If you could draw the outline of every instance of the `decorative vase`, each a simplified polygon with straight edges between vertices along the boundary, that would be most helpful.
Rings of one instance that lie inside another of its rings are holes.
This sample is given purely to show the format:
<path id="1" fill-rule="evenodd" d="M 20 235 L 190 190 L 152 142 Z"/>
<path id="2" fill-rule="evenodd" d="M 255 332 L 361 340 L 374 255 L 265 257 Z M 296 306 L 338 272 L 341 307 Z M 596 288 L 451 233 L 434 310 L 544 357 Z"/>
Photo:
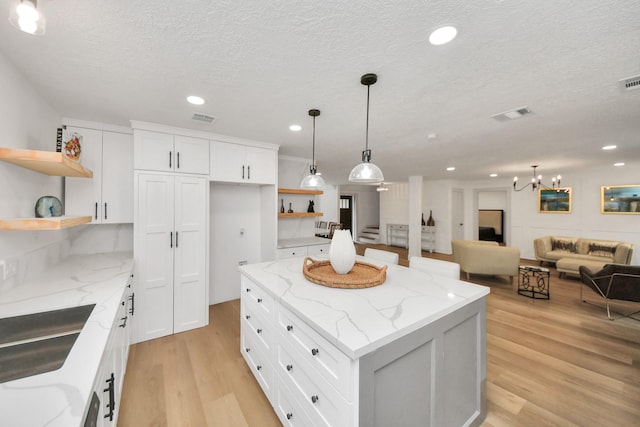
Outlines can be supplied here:
<path id="1" fill-rule="evenodd" d="M 426 225 L 424 218 L 424 213 L 422 213 L 421 221 L 421 225 L 424 226 Z"/>
<path id="2" fill-rule="evenodd" d="M 356 250 L 349 230 L 335 230 L 331 242 L 329 250 L 329 257 L 330 263 L 334 270 L 338 274 L 345 274 L 349 273 L 355 264 Z"/>
<path id="3" fill-rule="evenodd" d="M 432 212 L 430 209 L 430 214 L 428 219 L 426 223 L 427 226 L 435 226 L 435 222 L 432 216 Z"/>
<path id="4" fill-rule="evenodd" d="M 293 213 L 294 212 L 292 208 L 292 204 L 290 201 L 289 206 L 289 208 L 287 212 L 289 213 Z"/>
<path id="5" fill-rule="evenodd" d="M 314 213 L 314 202 L 313 200 L 309 200 L 309 205 L 307 211 L 309 213 Z"/>
<path id="6" fill-rule="evenodd" d="M 285 213 L 284 201 L 282 198 L 281 201 L 280 213 Z"/>

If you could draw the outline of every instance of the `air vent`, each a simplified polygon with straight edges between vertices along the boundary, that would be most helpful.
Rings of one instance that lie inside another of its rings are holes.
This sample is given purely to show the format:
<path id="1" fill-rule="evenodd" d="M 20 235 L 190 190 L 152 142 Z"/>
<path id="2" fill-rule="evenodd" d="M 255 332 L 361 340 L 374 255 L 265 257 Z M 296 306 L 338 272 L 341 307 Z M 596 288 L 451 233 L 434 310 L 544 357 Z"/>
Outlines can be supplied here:
<path id="1" fill-rule="evenodd" d="M 194 113 L 192 117 L 193 120 L 202 121 L 202 122 L 211 123 L 215 120 L 215 117 L 207 114 L 201 113 Z"/>
<path id="2" fill-rule="evenodd" d="M 640 89 L 640 75 L 636 75 L 638 76 L 634 76 L 627 78 L 619 80 L 621 87 L 625 90 L 627 90 Z"/>
<path id="3" fill-rule="evenodd" d="M 528 107 L 521 107 L 519 108 L 492 115 L 491 117 L 499 121 L 506 121 L 516 119 L 532 112 Z"/>

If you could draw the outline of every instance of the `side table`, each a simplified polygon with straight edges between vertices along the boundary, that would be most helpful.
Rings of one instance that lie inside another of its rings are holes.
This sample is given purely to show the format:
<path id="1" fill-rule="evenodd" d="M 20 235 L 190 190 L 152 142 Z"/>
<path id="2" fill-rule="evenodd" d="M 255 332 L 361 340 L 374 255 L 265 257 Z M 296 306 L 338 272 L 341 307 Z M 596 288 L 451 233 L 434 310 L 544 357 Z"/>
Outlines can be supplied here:
<path id="1" fill-rule="evenodd" d="M 550 299 L 550 272 L 548 268 L 519 265 L 518 294 L 521 295 L 536 299 Z"/>

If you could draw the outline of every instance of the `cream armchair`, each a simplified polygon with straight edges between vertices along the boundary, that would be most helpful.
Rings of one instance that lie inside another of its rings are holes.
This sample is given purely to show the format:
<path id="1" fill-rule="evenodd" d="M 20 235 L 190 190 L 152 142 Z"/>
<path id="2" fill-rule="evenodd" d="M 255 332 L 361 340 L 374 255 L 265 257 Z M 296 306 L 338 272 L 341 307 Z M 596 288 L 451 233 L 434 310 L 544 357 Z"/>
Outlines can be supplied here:
<path id="1" fill-rule="evenodd" d="M 470 274 L 497 275 L 502 275 L 509 276 L 512 284 L 513 278 L 518 275 L 518 269 L 520 261 L 520 252 L 518 248 L 501 246 L 496 242 L 469 240 L 452 240 L 452 246 L 454 261 L 460 265 L 460 270 L 466 274 L 468 281 L 470 278 Z"/>

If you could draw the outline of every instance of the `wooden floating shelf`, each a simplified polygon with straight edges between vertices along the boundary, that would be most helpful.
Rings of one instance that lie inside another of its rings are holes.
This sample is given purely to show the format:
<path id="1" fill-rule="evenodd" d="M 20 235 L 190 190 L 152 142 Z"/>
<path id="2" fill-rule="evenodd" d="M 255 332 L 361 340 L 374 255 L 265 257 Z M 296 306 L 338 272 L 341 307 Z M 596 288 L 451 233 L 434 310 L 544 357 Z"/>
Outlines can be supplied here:
<path id="1" fill-rule="evenodd" d="M 91 222 L 92 216 L 63 216 L 61 217 L 32 218 L 0 219 L 0 230 L 55 230 L 67 228 Z"/>
<path id="2" fill-rule="evenodd" d="M 78 162 L 70 159 L 59 152 L 41 151 L 37 150 L 4 148 L 0 147 L 0 160 L 15 164 L 22 167 L 52 176 L 84 177 L 89 178 L 93 178 L 93 172 L 85 168 Z"/>
<path id="3" fill-rule="evenodd" d="M 316 195 L 323 194 L 323 191 L 319 190 L 313 190 L 297 189 L 279 188 L 277 193 L 286 194 L 299 194 L 312 195 Z"/>
<path id="4" fill-rule="evenodd" d="M 280 218 L 304 217 L 319 217 L 323 216 L 323 213 L 317 212 L 311 212 L 313 213 L 305 212 L 296 212 L 292 213 L 279 213 L 278 216 Z"/>

